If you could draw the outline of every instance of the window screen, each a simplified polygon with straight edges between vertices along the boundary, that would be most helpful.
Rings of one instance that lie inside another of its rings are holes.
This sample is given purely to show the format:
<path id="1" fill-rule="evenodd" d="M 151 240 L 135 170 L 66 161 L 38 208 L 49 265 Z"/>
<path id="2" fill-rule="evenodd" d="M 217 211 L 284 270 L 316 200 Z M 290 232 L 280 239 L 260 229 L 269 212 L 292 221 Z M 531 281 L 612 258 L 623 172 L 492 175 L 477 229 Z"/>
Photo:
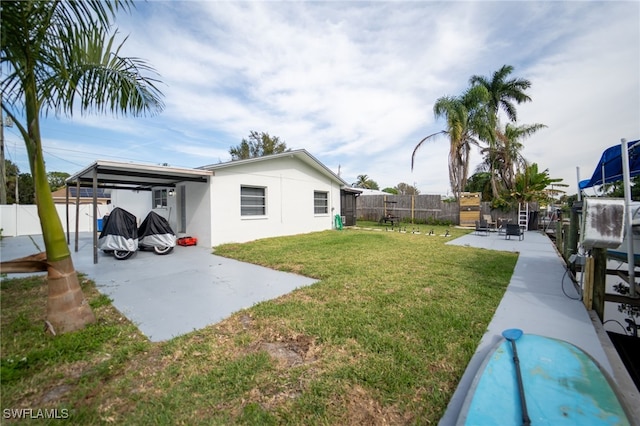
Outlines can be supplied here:
<path id="1" fill-rule="evenodd" d="M 241 216 L 253 216 L 266 215 L 266 191 L 264 187 L 251 187 L 241 186 Z"/>
<path id="2" fill-rule="evenodd" d="M 328 192 L 314 191 L 314 214 L 328 214 Z"/>

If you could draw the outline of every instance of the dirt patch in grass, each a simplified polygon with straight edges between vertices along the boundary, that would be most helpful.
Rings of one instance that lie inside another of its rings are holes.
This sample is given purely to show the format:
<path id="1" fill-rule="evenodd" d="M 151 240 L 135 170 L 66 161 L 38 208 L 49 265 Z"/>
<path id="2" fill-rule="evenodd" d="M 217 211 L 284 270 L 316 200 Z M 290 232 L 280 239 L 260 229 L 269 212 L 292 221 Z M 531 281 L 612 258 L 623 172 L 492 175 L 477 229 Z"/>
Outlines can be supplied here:
<path id="1" fill-rule="evenodd" d="M 285 338 L 281 341 L 269 342 L 259 342 L 253 345 L 253 350 L 264 350 L 281 365 L 286 367 L 290 367 L 307 364 L 316 361 L 314 340 L 312 337 L 302 335 L 300 336 Z"/>

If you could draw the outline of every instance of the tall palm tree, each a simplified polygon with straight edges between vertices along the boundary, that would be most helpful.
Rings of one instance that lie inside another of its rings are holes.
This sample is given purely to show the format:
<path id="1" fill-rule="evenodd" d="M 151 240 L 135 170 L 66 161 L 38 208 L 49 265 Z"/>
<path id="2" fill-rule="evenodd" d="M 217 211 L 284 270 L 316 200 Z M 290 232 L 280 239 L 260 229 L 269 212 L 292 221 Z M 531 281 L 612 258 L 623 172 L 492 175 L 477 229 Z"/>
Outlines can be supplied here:
<path id="1" fill-rule="evenodd" d="M 492 75 L 491 79 L 483 76 L 473 75 L 469 81 L 472 86 L 482 86 L 486 88 L 490 96 L 487 105 L 490 114 L 489 117 L 496 120 L 493 124 L 497 124 L 497 120 L 500 108 L 505 112 L 509 121 L 517 122 L 517 113 L 514 101 L 518 104 L 532 100 L 525 92 L 531 86 L 531 82 L 525 79 L 515 78 L 507 80 L 507 77 L 513 72 L 514 67 L 510 65 L 504 65 Z"/>
<path id="2" fill-rule="evenodd" d="M 414 148 L 411 159 L 411 170 L 414 168 L 416 152 L 426 142 L 439 135 L 447 135 L 450 143 L 449 156 L 449 178 L 452 191 L 457 199 L 467 183 L 469 164 L 469 157 L 472 145 L 479 145 L 478 137 L 486 137 L 487 133 L 485 109 L 483 107 L 488 98 L 488 91 L 482 86 L 468 88 L 463 95 L 455 97 L 447 96 L 437 99 L 434 105 L 434 115 L 436 119 L 443 118 L 447 121 L 447 128 L 424 138 Z"/>
<path id="3" fill-rule="evenodd" d="M 153 69 L 143 61 L 119 56 L 122 44 L 115 43 L 115 32 L 110 35 L 111 20 L 119 9 L 129 10 L 134 2 L 126 0 L 98 1 L 62 1 L 22 0 L 0 2 L 2 20 L 1 39 L 2 94 L 2 109 L 14 121 L 24 140 L 36 189 L 36 201 L 46 252 L 46 262 L 49 293 L 47 311 L 47 319 L 55 332 L 62 333 L 79 329 L 96 319 L 84 298 L 65 238 L 64 230 L 55 208 L 47 178 L 43 154 L 39 120 L 41 115 L 50 112 L 71 115 L 77 105 L 84 112 L 142 115 L 160 112 L 164 106 L 155 79 L 146 77 L 142 73 L 154 73 Z"/>
<path id="4" fill-rule="evenodd" d="M 498 187 L 499 192 L 503 190 L 510 192 L 514 191 L 515 180 L 515 176 L 529 166 L 522 154 L 523 145 L 521 140 L 530 136 L 540 129 L 548 127 L 542 124 L 522 125 L 519 126 L 508 122 L 503 129 L 496 131 L 496 144 L 482 148 L 481 152 L 484 156 L 484 160 L 481 164 L 484 171 L 493 171 L 493 175 L 489 172 L 495 182 L 498 177 L 498 181 L 493 183 Z"/>
<path id="5" fill-rule="evenodd" d="M 525 92 L 532 85 L 529 80 L 517 78 L 508 79 L 509 75 L 513 72 L 514 67 L 510 65 L 503 65 L 498 71 L 494 72 L 491 78 L 475 75 L 472 76 L 469 81 L 472 87 L 480 86 L 485 88 L 489 95 L 488 101 L 485 105 L 487 110 L 488 127 L 492 130 L 482 139 L 488 146 L 489 163 L 491 167 L 492 186 L 493 196 L 498 198 L 499 194 L 499 186 L 497 180 L 498 171 L 494 167 L 497 163 L 497 159 L 492 157 L 498 152 L 498 129 L 500 128 L 499 111 L 502 110 L 506 113 L 507 119 L 512 122 L 517 122 L 517 113 L 514 102 L 518 104 L 532 100 Z"/>
<path id="6" fill-rule="evenodd" d="M 498 133 L 499 147 L 498 155 L 502 166 L 500 169 L 502 180 L 506 188 L 510 191 L 514 189 L 516 175 L 524 171 L 528 166 L 527 162 L 522 154 L 523 145 L 521 140 L 532 135 L 539 130 L 548 126 L 539 123 L 527 125 L 516 125 L 511 123 L 507 123 L 503 131 Z"/>

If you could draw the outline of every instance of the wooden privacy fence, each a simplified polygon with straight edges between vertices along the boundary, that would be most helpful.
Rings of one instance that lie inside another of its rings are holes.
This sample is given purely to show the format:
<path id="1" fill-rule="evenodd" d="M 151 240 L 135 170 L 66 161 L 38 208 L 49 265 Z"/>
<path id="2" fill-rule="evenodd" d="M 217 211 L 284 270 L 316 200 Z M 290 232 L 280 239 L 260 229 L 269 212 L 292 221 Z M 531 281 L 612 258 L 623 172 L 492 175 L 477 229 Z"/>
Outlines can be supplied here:
<path id="1" fill-rule="evenodd" d="M 458 201 L 443 201 L 440 195 L 397 195 L 390 194 L 386 195 L 362 195 L 357 198 L 356 205 L 357 220 L 379 221 L 387 215 L 396 216 L 401 222 L 425 223 L 433 221 L 446 222 L 456 225 L 460 225 L 460 210 Z M 491 215 L 494 220 L 501 219 L 511 219 L 512 223 L 517 223 L 518 215 L 517 208 L 509 212 L 492 210 L 489 202 L 480 202 L 480 215 Z"/>

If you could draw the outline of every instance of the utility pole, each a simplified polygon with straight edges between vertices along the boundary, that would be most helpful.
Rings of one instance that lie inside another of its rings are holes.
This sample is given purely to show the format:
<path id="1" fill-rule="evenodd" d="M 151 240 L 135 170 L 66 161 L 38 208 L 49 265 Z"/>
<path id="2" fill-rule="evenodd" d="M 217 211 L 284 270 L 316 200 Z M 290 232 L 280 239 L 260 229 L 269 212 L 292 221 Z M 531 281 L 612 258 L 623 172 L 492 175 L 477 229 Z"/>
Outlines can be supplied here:
<path id="1" fill-rule="evenodd" d="M 5 147 L 4 138 L 4 119 L 2 109 L 0 106 L 0 204 L 3 205 L 7 204 L 6 189 L 7 191 L 6 178 L 5 155 L 4 151 Z M 0 97 L 0 105 L 2 101 L 1 94 Z"/>

